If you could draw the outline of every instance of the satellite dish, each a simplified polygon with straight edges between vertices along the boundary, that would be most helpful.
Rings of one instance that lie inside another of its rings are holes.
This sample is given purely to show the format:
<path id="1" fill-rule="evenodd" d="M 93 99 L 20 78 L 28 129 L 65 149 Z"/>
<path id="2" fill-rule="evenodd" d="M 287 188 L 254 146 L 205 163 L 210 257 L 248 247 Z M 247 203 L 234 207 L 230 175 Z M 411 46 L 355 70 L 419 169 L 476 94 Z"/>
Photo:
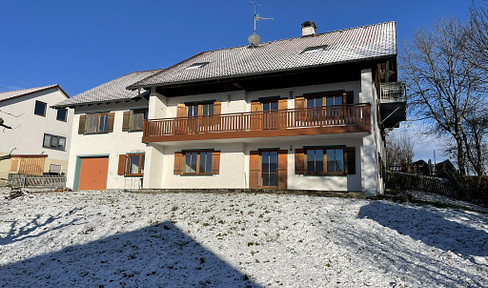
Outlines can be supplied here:
<path id="1" fill-rule="evenodd" d="M 254 47 L 258 46 L 261 40 L 260 36 L 255 33 L 254 33 L 248 37 L 248 43 L 249 43 L 251 47 Z"/>

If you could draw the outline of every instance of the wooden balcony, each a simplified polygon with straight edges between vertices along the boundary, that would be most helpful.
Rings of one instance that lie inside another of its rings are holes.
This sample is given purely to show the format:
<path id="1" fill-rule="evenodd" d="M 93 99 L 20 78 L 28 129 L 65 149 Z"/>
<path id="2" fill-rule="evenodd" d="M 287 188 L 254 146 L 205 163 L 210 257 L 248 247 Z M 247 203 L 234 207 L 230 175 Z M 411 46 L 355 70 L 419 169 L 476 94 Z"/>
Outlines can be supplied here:
<path id="1" fill-rule="evenodd" d="M 181 117 L 145 120 L 144 125 L 142 142 L 146 143 L 157 142 L 195 140 L 260 137 L 331 134 L 362 132 L 370 132 L 370 104 L 354 104 L 348 105 L 314 108 L 281 110 L 261 112 L 249 112 L 189 117 Z"/>

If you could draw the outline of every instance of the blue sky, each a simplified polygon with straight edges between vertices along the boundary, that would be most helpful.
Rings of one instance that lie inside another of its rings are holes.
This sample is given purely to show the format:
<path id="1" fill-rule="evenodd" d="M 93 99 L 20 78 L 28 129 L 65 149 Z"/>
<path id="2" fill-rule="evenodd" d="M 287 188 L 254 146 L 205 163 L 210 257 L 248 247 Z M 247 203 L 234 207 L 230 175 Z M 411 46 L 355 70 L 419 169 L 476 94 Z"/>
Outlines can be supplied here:
<path id="1" fill-rule="evenodd" d="M 248 44 L 247 39 L 253 29 L 253 6 L 248 0 L 214 1 L 119 0 L 115 1 L 93 0 L 1 0 L 0 5 L 0 92 L 55 84 L 59 84 L 71 97 L 75 95 L 130 72 L 171 66 L 199 52 Z M 300 24 L 307 20 L 316 22 L 318 33 L 396 20 L 400 52 L 403 39 L 410 39 L 414 30 L 424 26 L 429 27 L 436 19 L 454 16 L 462 21 L 466 20 L 471 0 L 413 0 L 407 1 L 375 0 L 371 1 L 357 0 L 327 1 L 320 0 L 298 1 L 270 0 L 257 0 L 260 5 L 257 12 L 264 17 L 274 17 L 274 21 L 259 21 L 257 31 L 263 42 L 300 36 Z"/>

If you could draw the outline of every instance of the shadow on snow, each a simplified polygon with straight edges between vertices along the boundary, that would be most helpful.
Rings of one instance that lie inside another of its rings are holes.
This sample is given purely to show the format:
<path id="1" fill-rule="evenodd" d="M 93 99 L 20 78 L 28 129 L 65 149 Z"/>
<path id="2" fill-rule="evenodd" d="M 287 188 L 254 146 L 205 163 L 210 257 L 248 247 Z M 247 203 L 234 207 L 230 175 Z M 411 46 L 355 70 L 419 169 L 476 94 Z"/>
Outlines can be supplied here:
<path id="1" fill-rule="evenodd" d="M 3 286 L 40 287 L 84 286 L 93 287 L 241 287 L 260 287 L 245 275 L 224 261 L 183 232 L 170 221 L 166 221 L 139 230 L 115 235 L 82 245 L 67 247 L 59 251 L 35 257 L 0 267 L 0 282 Z"/>
<path id="2" fill-rule="evenodd" d="M 446 213 L 453 210 L 447 210 L 419 209 L 410 208 L 400 205 L 395 205 L 378 201 L 375 201 L 361 208 L 357 218 L 368 218 L 374 220 L 383 226 L 397 231 L 398 233 L 409 236 L 415 240 L 419 240 L 427 245 L 438 248 L 444 251 L 450 251 L 465 257 L 470 256 L 488 256 L 488 233 L 457 222 L 446 219 Z M 486 218 L 475 216 L 476 215 L 462 214 L 466 217 L 473 217 L 468 221 L 481 221 L 488 225 Z"/>

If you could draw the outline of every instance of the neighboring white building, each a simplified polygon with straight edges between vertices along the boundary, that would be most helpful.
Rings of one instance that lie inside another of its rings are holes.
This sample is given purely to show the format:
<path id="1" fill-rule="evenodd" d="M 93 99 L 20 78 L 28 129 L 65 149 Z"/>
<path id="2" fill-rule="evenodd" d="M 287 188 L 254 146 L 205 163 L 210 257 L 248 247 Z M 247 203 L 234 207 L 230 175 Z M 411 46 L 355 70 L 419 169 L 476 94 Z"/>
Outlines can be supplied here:
<path id="1" fill-rule="evenodd" d="M 57 109 L 50 109 L 51 105 L 67 99 L 68 95 L 57 85 L 52 85 L 41 87 L 0 93 L 0 116 L 11 129 L 0 127 L 0 155 L 11 154 L 11 159 L 0 161 L 0 177 L 4 182 L 10 174 L 42 175 L 47 173 L 56 174 L 66 173 L 68 168 L 69 146 L 72 123 L 72 112 L 65 108 Z"/>
<path id="2" fill-rule="evenodd" d="M 397 82 L 397 52 L 395 23 L 391 22 L 319 34 L 315 34 L 315 24 L 305 21 L 301 37 L 200 53 L 167 69 L 132 73 L 104 84 L 60 103 L 55 106 L 74 108 L 74 122 L 79 125 L 72 135 L 71 162 L 68 175 L 68 186 L 75 189 L 138 189 L 140 184 L 145 189 L 199 189 L 204 188 L 321 190 L 332 191 L 361 191 L 371 194 L 384 193 L 383 177 L 385 152 L 384 129 L 396 127 L 405 117 L 405 98 L 403 85 Z M 127 131 L 133 125 L 137 126 L 136 132 Z"/>

